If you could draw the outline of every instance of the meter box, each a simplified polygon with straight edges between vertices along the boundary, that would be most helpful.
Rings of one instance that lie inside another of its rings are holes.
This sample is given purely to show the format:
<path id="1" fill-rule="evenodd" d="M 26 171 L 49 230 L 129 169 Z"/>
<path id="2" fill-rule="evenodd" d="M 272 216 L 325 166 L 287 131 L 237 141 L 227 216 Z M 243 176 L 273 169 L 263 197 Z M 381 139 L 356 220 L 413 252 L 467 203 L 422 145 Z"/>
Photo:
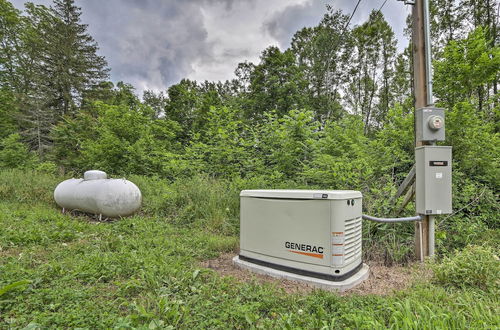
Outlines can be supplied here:
<path id="1" fill-rule="evenodd" d="M 416 210 L 418 214 L 431 215 L 448 214 L 452 212 L 452 155 L 452 147 L 448 146 L 424 146 L 415 148 L 416 168 Z"/>
<path id="2" fill-rule="evenodd" d="M 417 142 L 424 141 L 445 141 L 445 110 L 441 108 L 426 107 L 424 108 L 420 108 L 416 110 L 416 119 L 415 117 L 416 125 L 416 138 Z"/>
<path id="3" fill-rule="evenodd" d="M 245 261 L 293 273 L 339 282 L 357 272 L 362 266 L 362 195 L 360 191 L 340 190 L 243 190 L 240 195 L 241 200 L 240 237 L 240 248 L 239 259 Z"/>

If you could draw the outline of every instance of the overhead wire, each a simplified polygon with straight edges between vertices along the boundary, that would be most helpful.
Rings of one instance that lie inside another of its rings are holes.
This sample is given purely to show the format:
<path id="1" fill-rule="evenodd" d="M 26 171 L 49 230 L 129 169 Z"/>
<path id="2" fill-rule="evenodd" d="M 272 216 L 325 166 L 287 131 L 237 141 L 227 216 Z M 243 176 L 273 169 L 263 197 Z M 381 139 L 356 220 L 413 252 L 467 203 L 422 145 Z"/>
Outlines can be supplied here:
<path id="1" fill-rule="evenodd" d="M 387 1 L 388 0 L 385 0 L 378 10 L 379 13 L 385 5 Z"/>
<path id="2" fill-rule="evenodd" d="M 341 42 L 340 40 L 342 40 L 349 25 L 360 4 L 361 0 L 358 0 L 358 1 L 356 5 L 347 22 L 343 28 L 342 32 L 339 35 L 339 39 L 330 54 L 336 52 L 339 47 Z M 326 78 L 326 84 L 327 88 L 331 85 L 330 84 L 331 77 L 329 77 L 328 73 L 330 69 L 331 60 L 330 57 L 332 56 L 328 56 L 326 68 L 327 75 Z M 327 89 L 327 95 L 328 99 L 332 100 L 332 93 Z"/>
<path id="3" fill-rule="evenodd" d="M 358 1 L 351 15 L 350 16 L 348 21 L 344 27 L 342 35 L 343 35 L 343 34 L 349 25 L 353 17 L 356 12 L 359 5 L 361 1 L 362 0 L 358 0 Z"/>
<path id="4" fill-rule="evenodd" d="M 355 7 L 354 7 L 353 11 L 350 16 L 343 29 L 340 35 L 340 40 L 344 36 L 347 29 L 360 4 L 362 0 L 358 0 Z M 384 0 L 384 1 L 377 11 L 377 14 L 380 13 L 383 8 L 387 2 L 389 0 Z M 337 50 L 340 45 L 340 41 L 338 41 L 335 48 L 334 47 L 334 52 Z M 328 59 L 327 70 L 327 72 L 330 66 L 330 62 Z M 329 80 L 327 77 L 327 85 L 329 85 L 329 84 L 328 80 Z"/>

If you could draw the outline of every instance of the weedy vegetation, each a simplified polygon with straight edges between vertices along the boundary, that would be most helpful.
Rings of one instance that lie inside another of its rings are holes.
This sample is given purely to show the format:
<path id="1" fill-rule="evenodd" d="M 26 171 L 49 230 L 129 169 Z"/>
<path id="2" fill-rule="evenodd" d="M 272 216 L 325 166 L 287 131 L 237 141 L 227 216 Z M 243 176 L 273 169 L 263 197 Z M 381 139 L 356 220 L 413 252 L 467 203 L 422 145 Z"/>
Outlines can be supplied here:
<path id="1" fill-rule="evenodd" d="M 498 251 L 490 245 L 468 247 L 435 264 L 433 282 L 418 281 L 409 289 L 384 296 L 340 296 L 334 293 L 317 290 L 307 294 L 289 294 L 275 285 L 256 282 L 243 283 L 199 266 L 200 261 L 216 257 L 222 253 L 236 251 L 238 246 L 238 190 L 242 182 L 228 183 L 203 176 L 172 183 L 156 178 L 133 176 L 144 194 L 144 206 L 140 214 L 110 222 L 96 222 L 86 216 L 65 214 L 52 201 L 52 190 L 62 177 L 34 171 L 6 170 L 0 172 L 0 327 L 31 328 L 243 328 L 399 328 L 422 329 L 445 328 L 494 328 L 500 326 L 498 284 Z"/>
<path id="2" fill-rule="evenodd" d="M 85 328 L 152 329 L 185 328 L 456 329 L 500 329 L 499 259 L 500 233 L 500 105 L 498 91 L 500 68 L 498 1 L 430 1 L 435 105 L 446 109 L 446 140 L 437 144 L 453 146 L 453 213 L 436 217 L 436 258 L 428 264 L 433 273 L 431 280 L 417 279 L 409 288 L 382 296 L 341 295 L 322 291 L 290 294 L 272 283 L 242 282 L 201 267 L 199 262 L 238 250 L 240 189 L 356 189 L 363 193 L 363 213 L 392 217 L 414 215 L 415 204 L 402 205 L 403 198 L 392 199 L 414 162 L 414 110 L 411 47 L 399 51 L 395 33 L 380 10 L 373 10 L 362 24 L 353 26 L 348 14 L 328 5 L 317 25 L 296 31 L 287 50 L 268 46 L 256 63 L 242 62 L 235 69 L 235 79 L 219 82 L 183 80 L 161 91 L 144 91 L 141 99 L 130 83 L 109 81 L 109 68 L 96 43 L 80 19 L 82 11 L 73 0 L 53 0 L 51 7 L 28 2 L 20 11 L 9 0 L 0 0 L 0 328 Z M 63 214 L 53 201 L 53 190 L 59 182 L 90 169 L 105 170 L 110 177 L 126 177 L 138 185 L 144 195 L 142 210 L 131 217 L 101 222 L 80 213 Z M 414 259 L 414 228 L 412 223 L 389 224 L 363 223 L 363 260 L 408 266 Z"/>

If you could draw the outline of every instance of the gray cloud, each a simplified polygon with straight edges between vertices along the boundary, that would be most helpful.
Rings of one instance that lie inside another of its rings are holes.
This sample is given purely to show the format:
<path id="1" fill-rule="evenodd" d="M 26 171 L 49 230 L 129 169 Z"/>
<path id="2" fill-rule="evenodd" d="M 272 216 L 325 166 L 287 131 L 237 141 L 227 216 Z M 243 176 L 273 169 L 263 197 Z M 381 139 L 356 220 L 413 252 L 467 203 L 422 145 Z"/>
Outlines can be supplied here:
<path id="1" fill-rule="evenodd" d="M 327 1 L 319 1 L 313 0 L 304 3 L 288 6 L 276 13 L 269 19 L 264 22 L 262 28 L 277 40 L 282 49 L 288 48 L 294 33 L 304 27 L 317 25 L 326 12 Z"/>
<path id="2" fill-rule="evenodd" d="M 193 71 L 191 64 L 200 57 L 211 57 L 213 52 L 211 46 L 207 41 L 208 34 L 203 25 L 203 17 L 201 8 L 195 1 L 174 1 L 162 2 L 151 0 L 138 0 L 112 1 L 88 0 L 82 3 L 89 30 L 98 40 L 102 52 L 108 60 L 112 69 L 113 80 L 122 80 L 133 83 L 138 89 L 160 89 L 178 81 Z"/>
<path id="3" fill-rule="evenodd" d="M 76 0 L 76 4 L 82 7 L 82 21 L 89 25 L 88 31 L 96 40 L 100 47 L 99 53 L 105 56 L 111 68 L 111 79 L 116 82 L 121 80 L 133 84 L 139 93 L 146 89 L 162 90 L 184 78 L 200 80 L 222 80 L 234 78 L 233 72 L 238 63 L 246 60 L 258 62 L 261 51 L 271 45 L 278 45 L 282 49 L 287 48 L 294 33 L 305 26 L 314 26 L 319 22 L 326 11 L 325 6 L 327 2 L 323 0 L 170 0 L 163 1 L 153 0 Z M 389 21 L 395 28 L 397 36 L 401 38 L 406 12 L 401 2 L 389 1 L 383 11 Z M 371 9 L 379 7 L 383 0 L 362 3 L 351 24 L 358 24 L 367 18 Z M 349 14 L 353 9 L 356 1 L 340 0 L 329 3 Z M 24 0 L 12 0 L 18 9 L 23 7 Z M 51 0 L 35 0 L 37 4 L 51 5 Z"/>
<path id="4" fill-rule="evenodd" d="M 262 28 L 275 38 L 279 43 L 281 48 L 288 48 L 294 33 L 304 27 L 313 26 L 317 25 L 326 12 L 326 5 L 329 4 L 335 9 L 340 9 L 346 14 L 350 15 L 353 11 L 356 5 L 357 1 L 348 0 L 334 1 L 310 0 L 308 2 L 288 6 L 277 12 L 269 19 L 263 22 Z M 392 25 L 399 43 L 400 50 L 406 47 L 407 41 L 403 35 L 403 30 L 407 13 L 407 9 L 402 3 L 394 1 L 388 1 L 382 9 L 382 12 L 390 24 Z M 368 17 L 372 10 L 378 10 L 385 0 L 370 1 L 369 5 L 362 2 L 352 18 L 350 26 L 362 24 Z"/>

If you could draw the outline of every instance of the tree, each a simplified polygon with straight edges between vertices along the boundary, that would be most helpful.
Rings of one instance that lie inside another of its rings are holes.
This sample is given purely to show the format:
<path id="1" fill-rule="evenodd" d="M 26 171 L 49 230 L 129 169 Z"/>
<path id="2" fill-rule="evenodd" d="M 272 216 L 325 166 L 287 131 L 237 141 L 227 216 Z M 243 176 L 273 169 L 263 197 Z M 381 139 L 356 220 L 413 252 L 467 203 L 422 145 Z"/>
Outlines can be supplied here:
<path id="1" fill-rule="evenodd" d="M 49 97 L 48 106 L 56 115 L 57 120 L 65 115 L 76 113 L 76 105 L 80 104 L 82 93 L 86 90 L 96 85 L 108 77 L 107 64 L 104 57 L 97 55 L 98 47 L 96 42 L 87 32 L 87 25 L 80 23 L 81 9 L 74 4 L 74 0 L 55 0 L 52 8 L 53 18 L 50 23 L 42 26 L 41 34 L 43 38 L 40 62 L 41 62 L 40 70 L 44 75 L 46 81 L 43 88 Z"/>
<path id="2" fill-rule="evenodd" d="M 198 86 L 197 82 L 187 79 L 183 79 L 177 84 L 173 85 L 168 88 L 167 93 L 168 98 L 165 107 L 165 118 L 178 122 L 182 128 L 180 138 L 183 142 L 187 141 L 191 134 L 198 107 L 199 109 L 200 100 Z"/>
<path id="3" fill-rule="evenodd" d="M 309 94 L 308 102 L 314 111 L 318 120 L 324 122 L 328 119 L 338 119 L 341 114 L 342 107 L 340 103 L 341 99 L 340 92 L 341 88 L 347 81 L 347 70 L 352 48 L 350 31 L 345 28 L 349 18 L 340 11 L 334 11 L 329 6 L 327 12 L 317 27 L 309 28 L 304 28 L 296 33 L 292 40 L 291 49 L 297 57 L 298 65 L 304 73 L 305 77 L 308 82 Z"/>
<path id="4" fill-rule="evenodd" d="M 35 163 L 34 159 L 33 154 L 29 152 L 28 147 L 22 142 L 21 137 L 18 133 L 14 133 L 0 140 L 0 168 L 21 168 L 26 167 Z"/>
<path id="5" fill-rule="evenodd" d="M 13 7 L 11 3 L 5 0 L 0 0 L 0 84 L 3 89 L 8 89 L 12 91 L 19 87 L 20 82 L 18 69 L 21 61 L 22 52 L 21 51 L 21 43 L 20 36 L 24 27 L 25 21 L 21 16 L 21 12 Z"/>
<path id="6" fill-rule="evenodd" d="M 390 86 L 391 87 L 394 70 L 394 63 L 396 52 L 396 43 L 393 31 L 380 12 L 374 10 L 370 15 L 369 20 L 365 23 L 357 27 L 353 30 L 354 54 L 352 64 L 350 68 L 350 81 L 345 90 L 347 107 L 348 105 L 354 113 L 362 115 L 364 122 L 364 129 L 366 135 L 372 128 L 381 126 L 389 108 L 393 105 L 393 98 Z"/>
<path id="7" fill-rule="evenodd" d="M 203 133 L 195 132 L 192 140 L 186 151 L 186 159 L 191 165 L 191 169 L 200 172 L 206 172 L 219 177 L 233 177 L 243 175 L 244 171 L 243 162 L 249 157 L 242 136 L 243 123 L 238 117 L 237 111 L 226 107 L 210 107 L 206 119 L 206 126 Z"/>
<path id="8" fill-rule="evenodd" d="M 335 189 L 350 189 L 350 187 L 363 187 L 369 176 L 372 170 L 368 160 L 368 139 L 363 132 L 363 122 L 361 117 L 357 115 L 347 115 L 339 121 L 329 121 L 314 147 L 314 151 L 311 157 L 310 166 L 304 168 L 304 177 L 312 184 L 318 184 Z"/>
<path id="9" fill-rule="evenodd" d="M 435 73 L 434 82 L 435 88 L 435 93 L 441 103 L 449 109 L 453 108 L 455 104 L 472 98 L 477 101 L 479 111 L 485 111 L 487 114 L 486 118 L 493 118 L 494 114 L 494 103 L 488 101 L 494 101 L 498 97 L 492 90 L 492 85 L 495 85 L 500 67 L 500 47 L 491 47 L 486 37 L 485 30 L 480 27 L 469 34 L 467 38 L 462 40 L 452 41 L 444 48 L 442 59 L 434 63 Z"/>
<path id="10" fill-rule="evenodd" d="M 412 69 L 412 64 L 411 55 L 412 57 L 410 46 L 407 46 L 404 51 L 396 56 L 394 67 L 394 73 L 392 81 L 390 83 L 390 94 L 392 95 L 394 103 L 405 105 L 406 111 L 413 111 Z"/>
<path id="11" fill-rule="evenodd" d="M 52 127 L 66 115 L 74 116 L 80 106 L 82 97 L 85 91 L 99 84 L 107 75 L 106 63 L 103 57 L 97 55 L 97 44 L 86 31 L 87 26 L 80 23 L 81 9 L 75 6 L 73 0 L 55 0 L 52 8 L 27 3 L 24 17 L 5 0 L 0 0 L 0 24 L 2 28 L 0 34 L 0 80 L 2 88 L 10 90 L 14 98 L 14 105 L 18 111 L 15 117 L 21 133 L 32 149 L 36 149 L 40 157 L 52 146 L 50 135 Z"/>
<path id="12" fill-rule="evenodd" d="M 263 166 L 262 173 L 269 176 L 269 172 L 274 173 L 284 179 L 297 180 L 305 168 L 307 168 L 312 158 L 314 145 L 319 133 L 318 134 L 319 123 L 315 121 L 313 112 L 306 110 L 292 110 L 282 117 L 275 112 L 269 112 L 264 114 L 265 118 L 258 127 L 256 138 L 254 142 L 255 156 L 259 158 L 263 161 Z"/>
<path id="13" fill-rule="evenodd" d="M 293 53 L 289 50 L 282 52 L 276 46 L 271 46 L 262 52 L 259 65 L 250 66 L 248 94 L 248 107 L 245 111 L 245 117 L 249 119 L 258 121 L 263 118 L 263 112 L 268 111 L 275 110 L 279 116 L 283 116 L 293 109 L 298 109 L 306 107 L 307 95 L 307 83 L 302 72 L 296 63 L 296 59 Z"/>

